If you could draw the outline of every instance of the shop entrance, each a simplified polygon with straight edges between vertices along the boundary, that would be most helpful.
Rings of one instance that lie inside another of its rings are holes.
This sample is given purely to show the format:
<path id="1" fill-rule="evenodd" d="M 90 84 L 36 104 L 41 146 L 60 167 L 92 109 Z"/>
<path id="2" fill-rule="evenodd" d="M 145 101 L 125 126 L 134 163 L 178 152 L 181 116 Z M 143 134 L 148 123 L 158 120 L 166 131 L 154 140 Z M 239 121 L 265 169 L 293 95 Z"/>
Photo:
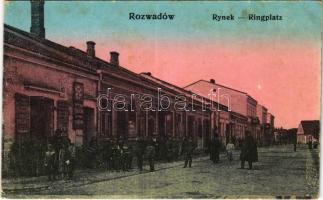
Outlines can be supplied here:
<path id="1" fill-rule="evenodd" d="M 34 97 L 30 97 L 30 119 L 31 121 L 30 126 L 30 130 L 31 138 L 36 139 L 43 140 L 47 139 L 53 135 L 54 129 L 53 125 L 54 119 L 54 101 L 51 99 L 43 97 L 38 97 L 32 96 Z"/>

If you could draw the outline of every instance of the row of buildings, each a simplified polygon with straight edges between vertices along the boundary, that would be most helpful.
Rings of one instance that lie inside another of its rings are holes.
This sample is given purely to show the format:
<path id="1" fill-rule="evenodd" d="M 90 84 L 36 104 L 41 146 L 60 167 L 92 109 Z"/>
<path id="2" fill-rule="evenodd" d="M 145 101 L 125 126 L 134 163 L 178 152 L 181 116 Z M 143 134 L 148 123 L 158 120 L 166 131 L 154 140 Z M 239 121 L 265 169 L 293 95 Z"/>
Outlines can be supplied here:
<path id="1" fill-rule="evenodd" d="M 192 136 L 197 143 L 199 148 L 206 148 L 209 141 L 216 131 L 225 144 L 230 138 L 243 138 L 246 130 L 250 131 L 259 141 L 270 142 L 274 125 L 274 117 L 267 109 L 246 93 L 216 83 L 213 79 L 209 81 L 201 80 L 182 88 L 156 78 L 150 73 L 137 74 L 119 65 L 119 52 L 110 52 L 110 60 L 102 60 L 95 55 L 95 42 L 91 41 L 86 42 L 88 48 L 84 51 L 73 47 L 67 47 L 46 39 L 44 23 L 44 1 L 31 1 L 31 30 L 27 32 L 5 24 L 4 29 L 4 39 L 3 130 L 3 148 L 4 158 L 10 151 L 11 145 L 16 142 L 22 141 L 26 138 L 34 138 L 38 140 L 47 140 L 54 135 L 55 130 L 59 129 L 74 143 L 78 146 L 86 145 L 93 137 L 106 138 L 122 136 L 130 140 L 138 136 L 175 137 Z M 143 98 L 148 96 L 154 109 L 146 110 L 142 109 Z M 98 102 L 101 108 L 116 103 L 128 109 L 121 110 L 109 109 L 99 109 Z M 164 106 L 160 104 L 161 95 L 165 97 L 167 103 L 172 106 L 168 109 L 159 109 Z M 180 107 L 185 104 L 186 109 L 177 109 L 176 106 Z M 103 95 L 108 98 L 98 98 Z"/>
<path id="2" fill-rule="evenodd" d="M 274 139 L 275 143 L 288 144 L 296 143 L 301 144 L 307 144 L 310 142 L 319 142 L 320 138 L 320 120 L 301 120 L 298 126 L 298 128 L 284 129 L 283 127 L 279 128 L 275 128 L 274 133 Z"/>

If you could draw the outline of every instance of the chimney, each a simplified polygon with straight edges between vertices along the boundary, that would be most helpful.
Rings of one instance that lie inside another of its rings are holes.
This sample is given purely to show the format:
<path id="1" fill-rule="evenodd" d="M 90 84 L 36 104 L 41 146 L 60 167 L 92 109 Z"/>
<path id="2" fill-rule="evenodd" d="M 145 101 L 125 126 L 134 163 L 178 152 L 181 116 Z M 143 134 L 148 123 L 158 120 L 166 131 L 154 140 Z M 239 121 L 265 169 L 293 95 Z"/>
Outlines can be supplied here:
<path id="1" fill-rule="evenodd" d="M 114 51 L 112 52 L 110 52 L 110 63 L 114 65 L 119 66 L 119 53 Z"/>
<path id="2" fill-rule="evenodd" d="M 95 42 L 91 41 L 87 41 L 87 53 L 88 57 L 93 57 L 91 58 L 95 57 Z"/>
<path id="3" fill-rule="evenodd" d="M 150 72 L 142 72 L 142 74 L 150 76 L 152 76 L 152 73 Z"/>
<path id="4" fill-rule="evenodd" d="M 214 79 L 210 79 L 210 83 L 215 84 L 215 80 Z"/>
<path id="5" fill-rule="evenodd" d="M 30 32 L 34 35 L 40 38 L 45 38 L 44 18 L 44 0 L 31 0 L 31 25 Z"/>

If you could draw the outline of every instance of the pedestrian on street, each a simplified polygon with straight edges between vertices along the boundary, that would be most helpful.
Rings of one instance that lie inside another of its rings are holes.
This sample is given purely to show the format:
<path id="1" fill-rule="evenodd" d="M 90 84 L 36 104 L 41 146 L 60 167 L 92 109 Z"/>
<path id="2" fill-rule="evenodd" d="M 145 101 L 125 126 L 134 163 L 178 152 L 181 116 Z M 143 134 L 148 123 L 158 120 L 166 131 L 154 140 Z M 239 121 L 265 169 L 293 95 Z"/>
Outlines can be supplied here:
<path id="1" fill-rule="evenodd" d="M 208 147 L 209 152 L 210 156 L 210 160 L 214 163 L 215 161 L 214 150 L 214 146 L 215 142 L 213 137 L 209 142 Z"/>
<path id="2" fill-rule="evenodd" d="M 253 137 L 248 133 L 250 132 L 246 132 L 246 137 L 243 143 L 243 145 L 241 151 L 240 159 L 241 161 L 241 169 L 245 169 L 244 168 L 245 161 L 247 161 L 249 166 L 249 169 L 252 169 L 252 163 L 258 161 L 257 144 Z"/>
<path id="3" fill-rule="evenodd" d="M 104 153 L 102 154 L 105 156 L 103 156 L 106 162 L 106 168 L 109 172 L 110 169 L 111 171 L 113 166 L 112 161 L 112 148 L 113 144 L 111 140 L 109 138 L 106 142 L 106 143 L 103 149 Z"/>
<path id="4" fill-rule="evenodd" d="M 97 139 L 94 135 L 90 140 L 89 145 L 86 146 L 86 150 L 85 154 L 86 160 L 84 163 L 87 168 L 95 168 L 97 165 L 97 160 L 96 158 L 98 150 L 98 144 Z"/>
<path id="5" fill-rule="evenodd" d="M 119 172 L 119 171 L 121 168 L 121 159 L 122 153 L 119 142 L 116 142 L 113 147 L 112 150 L 112 155 L 113 169 Z"/>
<path id="6" fill-rule="evenodd" d="M 187 137 L 185 137 L 183 144 L 183 151 L 185 160 L 183 168 L 186 168 L 188 164 L 189 168 L 191 168 L 192 162 L 192 158 L 193 152 L 196 147 L 194 143 L 193 142 L 191 136 L 188 140 Z"/>
<path id="7" fill-rule="evenodd" d="M 123 171 L 128 171 L 129 169 L 129 163 L 131 154 L 129 145 L 126 143 L 124 143 L 122 147 L 122 159 L 121 157 L 122 163 L 122 167 Z"/>
<path id="8" fill-rule="evenodd" d="M 136 139 L 137 141 L 136 145 L 136 149 L 137 165 L 139 170 L 142 171 L 143 169 L 143 157 L 145 150 L 145 142 L 142 136 L 140 136 Z"/>
<path id="9" fill-rule="evenodd" d="M 173 160 L 177 160 L 179 152 L 179 145 L 180 147 L 178 140 L 175 138 L 173 138 L 172 141 L 172 156 Z"/>
<path id="10" fill-rule="evenodd" d="M 71 163 L 70 159 L 71 157 L 69 150 L 69 143 L 63 145 L 63 166 L 62 177 L 63 179 L 68 178 L 70 165 Z"/>
<path id="11" fill-rule="evenodd" d="M 297 146 L 297 138 L 295 137 L 293 141 L 294 152 L 296 152 Z"/>
<path id="12" fill-rule="evenodd" d="M 219 139 L 218 134 L 215 134 L 213 142 L 213 152 L 214 150 L 213 155 L 213 163 L 218 163 L 220 160 L 220 155 L 221 143 Z"/>
<path id="13" fill-rule="evenodd" d="M 71 143 L 71 141 L 68 147 L 68 160 L 66 161 L 67 167 L 67 176 L 69 180 L 73 179 L 74 172 L 75 168 L 76 156 L 76 149 L 74 143 Z"/>
<path id="14" fill-rule="evenodd" d="M 132 168 L 132 163 L 134 155 L 134 147 L 131 145 L 129 145 L 129 156 L 127 160 L 127 167 L 130 171 Z"/>
<path id="15" fill-rule="evenodd" d="M 231 162 L 233 159 L 233 155 L 234 145 L 231 139 L 230 139 L 226 146 L 227 156 L 230 163 L 231 163 Z"/>
<path id="16" fill-rule="evenodd" d="M 45 159 L 44 164 L 46 171 L 46 172 L 48 176 L 48 180 L 51 181 L 56 179 L 56 170 L 55 172 L 56 162 L 57 162 L 56 159 L 57 158 L 55 150 L 51 144 L 48 144 L 48 147 L 45 153 Z"/>
<path id="17" fill-rule="evenodd" d="M 54 136 L 51 139 L 51 143 L 53 148 L 55 152 L 55 158 L 53 164 L 54 164 L 53 169 L 54 178 L 55 180 L 60 173 L 59 172 L 60 163 L 59 160 L 60 149 L 61 150 L 63 142 L 62 135 L 62 131 L 60 129 L 56 129 L 55 132 Z"/>
<path id="18" fill-rule="evenodd" d="M 154 142 L 151 138 L 148 143 L 148 147 L 147 145 L 146 150 L 148 161 L 150 166 L 150 170 L 152 173 L 155 169 L 154 168 L 154 161 L 156 154 L 156 152 Z"/>
<path id="19" fill-rule="evenodd" d="M 59 149 L 58 160 L 58 173 L 60 178 L 63 179 L 64 179 L 64 178 L 66 174 L 66 166 L 65 162 L 67 159 L 67 149 L 66 144 L 62 144 L 61 148 Z"/>
<path id="20" fill-rule="evenodd" d="M 168 138 L 167 136 L 166 141 L 166 145 L 165 143 L 166 147 L 166 152 L 167 162 L 171 162 L 173 158 L 173 153 L 172 149 L 173 151 L 172 146 L 173 144 L 172 137 Z"/>
<path id="21" fill-rule="evenodd" d="M 312 149 L 312 140 L 310 138 L 310 142 L 309 140 L 308 145 L 309 149 Z"/>

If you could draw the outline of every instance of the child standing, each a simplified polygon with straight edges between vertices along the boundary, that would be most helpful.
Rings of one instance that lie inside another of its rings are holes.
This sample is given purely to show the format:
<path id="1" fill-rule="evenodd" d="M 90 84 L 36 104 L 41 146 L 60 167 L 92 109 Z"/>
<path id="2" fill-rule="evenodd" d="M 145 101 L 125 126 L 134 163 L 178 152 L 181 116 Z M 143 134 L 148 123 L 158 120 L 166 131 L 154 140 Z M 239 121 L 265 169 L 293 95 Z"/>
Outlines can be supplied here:
<path id="1" fill-rule="evenodd" d="M 229 161 L 231 162 L 233 160 L 233 156 L 234 144 L 233 144 L 231 139 L 230 139 L 226 146 L 227 156 Z"/>

